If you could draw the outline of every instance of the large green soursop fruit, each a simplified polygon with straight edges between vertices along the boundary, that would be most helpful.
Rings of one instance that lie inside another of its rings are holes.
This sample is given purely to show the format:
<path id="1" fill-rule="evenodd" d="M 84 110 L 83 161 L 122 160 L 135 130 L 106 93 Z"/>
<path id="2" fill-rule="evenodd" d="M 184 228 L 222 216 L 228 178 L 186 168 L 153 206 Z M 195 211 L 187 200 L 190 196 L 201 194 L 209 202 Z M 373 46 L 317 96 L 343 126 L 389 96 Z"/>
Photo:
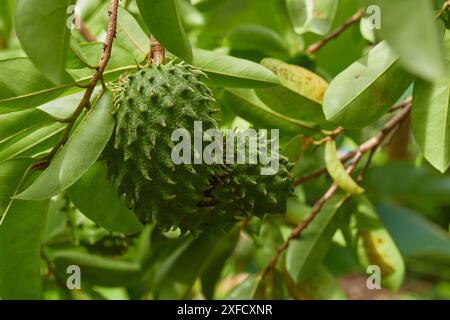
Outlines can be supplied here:
<path id="1" fill-rule="evenodd" d="M 125 194 L 127 204 L 144 223 L 156 220 L 162 228 L 168 229 L 175 225 L 186 230 L 192 229 L 198 204 L 202 198 L 202 190 L 206 189 L 209 182 L 208 177 L 215 173 L 216 167 L 205 165 L 174 165 L 171 159 L 171 152 L 174 144 L 171 140 L 172 132 L 181 127 L 192 133 L 194 129 L 194 121 L 202 121 L 204 129 L 217 128 L 217 123 L 213 116 L 216 110 L 212 103 L 214 99 L 210 90 L 201 82 L 199 73 L 190 66 L 182 65 L 157 65 L 143 69 L 136 73 L 122 78 L 113 91 L 114 95 L 116 126 L 112 140 L 105 155 L 112 180 L 118 187 L 120 194 Z"/>
<path id="2" fill-rule="evenodd" d="M 285 213 L 286 199 L 290 194 L 292 179 L 286 159 L 281 158 L 279 172 L 274 175 L 263 176 L 260 172 L 261 164 L 208 165 L 204 164 L 173 164 L 171 157 L 174 144 L 171 140 L 172 134 L 177 129 L 184 128 L 194 137 L 194 121 L 202 121 L 202 127 L 204 131 L 218 128 L 214 115 L 217 111 L 213 104 L 214 99 L 210 90 L 201 81 L 202 73 L 190 66 L 169 64 L 148 67 L 134 74 L 122 77 L 114 89 L 114 113 L 116 120 L 115 131 L 104 155 L 108 165 L 110 180 L 117 186 L 119 195 L 125 194 L 126 203 L 143 223 L 156 222 L 160 228 L 167 230 L 177 226 L 184 232 L 190 231 L 196 234 L 200 231 L 225 229 L 240 219 L 253 215 L 261 216 L 266 213 Z M 195 150 L 193 138 L 191 150 Z"/>

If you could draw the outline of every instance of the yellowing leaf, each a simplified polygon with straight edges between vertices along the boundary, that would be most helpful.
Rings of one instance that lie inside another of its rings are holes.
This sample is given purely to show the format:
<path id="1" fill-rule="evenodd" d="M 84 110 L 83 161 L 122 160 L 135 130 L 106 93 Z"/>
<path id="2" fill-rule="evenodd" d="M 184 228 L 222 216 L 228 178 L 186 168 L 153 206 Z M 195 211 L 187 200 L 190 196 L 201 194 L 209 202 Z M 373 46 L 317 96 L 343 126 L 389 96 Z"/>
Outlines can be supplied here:
<path id="1" fill-rule="evenodd" d="M 266 58 L 261 61 L 261 64 L 273 71 L 278 77 L 281 83 L 284 86 L 296 93 L 320 104 L 323 100 L 324 95 L 328 85 L 326 81 L 316 74 L 302 67 L 285 63 L 286 62 L 271 58 Z"/>
<path id="2" fill-rule="evenodd" d="M 346 171 L 339 158 L 337 154 L 336 145 L 334 140 L 330 140 L 326 143 L 325 150 L 325 161 L 327 169 L 330 175 L 339 187 L 351 194 L 360 194 L 364 192 L 364 189 L 359 186 Z"/>
<path id="3" fill-rule="evenodd" d="M 371 265 L 375 265 L 379 267 L 381 272 L 381 283 L 384 288 L 395 291 L 399 289 L 404 279 L 405 267 L 402 257 L 395 243 L 388 232 L 384 227 L 373 206 L 369 200 L 364 196 L 357 196 L 356 212 L 352 218 L 351 227 L 352 238 L 350 241 L 355 250 L 358 261 L 364 270 Z"/>

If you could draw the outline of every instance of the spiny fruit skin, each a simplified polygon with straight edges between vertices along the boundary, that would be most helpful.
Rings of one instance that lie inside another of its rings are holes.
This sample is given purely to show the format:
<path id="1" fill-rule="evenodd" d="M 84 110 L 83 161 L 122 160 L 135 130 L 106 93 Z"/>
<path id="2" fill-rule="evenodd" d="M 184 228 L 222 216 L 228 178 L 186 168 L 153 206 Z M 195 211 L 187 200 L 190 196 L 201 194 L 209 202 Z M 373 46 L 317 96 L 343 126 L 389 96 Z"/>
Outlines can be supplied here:
<path id="1" fill-rule="evenodd" d="M 189 231 L 196 236 L 201 232 L 224 230 L 241 219 L 256 215 L 260 217 L 267 213 L 285 213 L 287 199 L 291 194 L 292 175 L 289 171 L 290 165 L 285 158 L 280 157 L 278 172 L 274 175 L 261 175 L 262 164 L 240 164 L 226 165 L 186 164 L 176 165 L 172 163 L 171 155 L 174 144 L 171 140 L 172 133 L 177 129 L 184 128 L 193 136 L 195 121 L 202 121 L 203 130 L 218 128 L 214 115 L 217 111 L 213 105 L 214 99 L 211 92 L 200 80 L 201 73 L 192 67 L 183 64 L 175 65 L 168 64 L 148 67 L 128 76 L 122 77 L 113 91 L 114 101 L 115 131 L 104 154 L 110 179 L 117 187 L 120 196 L 124 194 L 127 204 L 143 223 L 156 222 L 161 229 L 167 230 L 178 227 L 183 234 Z"/>
<path id="2" fill-rule="evenodd" d="M 292 186 L 293 176 L 290 171 L 293 166 L 284 156 L 278 154 L 279 160 L 279 167 L 274 175 L 261 175 L 261 168 L 268 167 L 259 162 L 254 164 L 247 163 L 245 164 L 236 164 L 227 165 L 227 169 L 225 173 L 217 174 L 210 177 L 210 187 L 205 194 L 205 211 L 212 210 L 220 221 L 220 225 L 226 227 L 240 219 L 248 218 L 254 215 L 261 218 L 266 214 L 281 214 L 286 212 L 287 199 L 293 194 Z M 259 156 L 261 151 L 257 150 L 255 153 Z M 274 152 L 270 156 L 276 156 Z"/>
<path id="3" fill-rule="evenodd" d="M 113 90 L 114 100 L 114 113 L 116 120 L 115 131 L 105 153 L 111 179 L 118 188 L 119 194 L 125 194 L 127 204 L 144 224 L 155 220 L 161 228 L 167 230 L 173 227 L 179 227 L 184 232 L 195 229 L 194 224 L 198 224 L 196 213 L 198 208 L 197 204 L 202 200 L 203 192 L 208 186 L 209 181 L 208 177 L 221 171 L 221 167 L 202 164 L 189 164 L 174 165 L 171 159 L 171 154 L 174 144 L 171 140 L 171 135 L 176 129 L 183 128 L 192 134 L 194 130 L 194 121 L 202 121 L 203 129 L 217 128 L 217 123 L 214 116 L 217 111 L 213 105 L 214 99 L 211 92 L 200 79 L 201 73 L 192 67 L 184 64 L 173 64 L 150 66 L 135 73 L 122 78 Z"/>
<path id="4" fill-rule="evenodd" d="M 291 165 L 286 158 L 280 156 L 280 167 L 278 172 L 274 175 L 260 175 L 261 164 L 248 164 L 242 165 L 236 164 L 232 165 L 232 172 L 223 177 L 219 177 L 217 181 L 213 183 L 214 187 L 211 191 L 211 195 L 217 202 L 214 208 L 223 212 L 236 212 L 237 216 L 248 217 L 254 215 L 261 217 L 265 214 L 277 214 L 286 212 L 287 199 L 292 195 L 292 185 L 293 177 L 289 170 Z"/>

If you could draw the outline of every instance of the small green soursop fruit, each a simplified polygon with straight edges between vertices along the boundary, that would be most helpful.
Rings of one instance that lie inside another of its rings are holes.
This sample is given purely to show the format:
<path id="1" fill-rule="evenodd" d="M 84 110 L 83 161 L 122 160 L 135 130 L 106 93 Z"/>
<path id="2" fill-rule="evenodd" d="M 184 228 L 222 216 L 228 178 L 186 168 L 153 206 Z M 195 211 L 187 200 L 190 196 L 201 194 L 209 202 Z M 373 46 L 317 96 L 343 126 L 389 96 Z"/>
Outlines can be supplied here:
<path id="1" fill-rule="evenodd" d="M 173 227 L 179 227 L 184 232 L 196 228 L 199 224 L 197 213 L 198 206 L 209 183 L 208 177 L 219 172 L 221 167 L 202 164 L 189 164 L 173 165 L 171 154 L 174 144 L 171 140 L 172 133 L 177 129 L 183 128 L 192 134 L 194 130 L 194 121 L 202 121 L 203 129 L 218 128 L 214 115 L 217 111 L 213 104 L 214 100 L 211 90 L 200 80 L 202 73 L 190 66 L 182 64 L 152 65 L 128 76 L 123 76 L 113 90 L 114 100 L 114 112 L 116 123 L 114 134 L 105 152 L 111 181 L 118 187 L 119 194 L 124 194 L 127 204 L 142 222 L 157 222 L 161 228 L 167 230 Z"/>
<path id="2" fill-rule="evenodd" d="M 262 154 L 260 147 L 262 144 L 258 143 L 258 150 L 248 149 L 248 141 L 246 141 L 245 146 L 248 153 L 245 164 L 234 163 L 227 166 L 226 173 L 221 173 L 210 177 L 210 188 L 205 192 L 206 200 L 204 204 L 205 210 L 212 210 L 216 213 L 217 219 L 221 219 L 220 226 L 226 227 L 238 220 L 253 216 L 257 216 L 261 218 L 266 214 L 282 214 L 286 212 L 287 200 L 293 193 L 292 187 L 293 177 L 290 171 L 293 166 L 286 157 L 278 154 L 273 151 L 268 153 L 272 157 L 278 157 L 278 166 L 271 175 L 263 175 L 261 169 L 270 166 L 268 164 L 264 165 L 259 161 L 253 164 L 248 161 L 253 153 L 254 159 L 260 159 Z M 235 143 L 235 149 L 243 146 Z"/>

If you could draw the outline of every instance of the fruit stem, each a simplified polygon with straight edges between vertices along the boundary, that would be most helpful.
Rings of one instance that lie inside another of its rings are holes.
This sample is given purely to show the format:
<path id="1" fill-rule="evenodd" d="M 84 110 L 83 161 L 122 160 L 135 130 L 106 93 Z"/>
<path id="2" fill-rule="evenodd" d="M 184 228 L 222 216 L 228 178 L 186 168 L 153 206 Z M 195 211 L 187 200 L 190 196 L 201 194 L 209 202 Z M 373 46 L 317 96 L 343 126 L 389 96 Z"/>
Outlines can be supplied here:
<path id="1" fill-rule="evenodd" d="M 164 63 L 165 57 L 165 50 L 164 48 L 154 36 L 151 36 L 150 40 L 150 44 L 151 50 L 149 56 L 149 63 L 153 63 L 157 65 Z"/>

